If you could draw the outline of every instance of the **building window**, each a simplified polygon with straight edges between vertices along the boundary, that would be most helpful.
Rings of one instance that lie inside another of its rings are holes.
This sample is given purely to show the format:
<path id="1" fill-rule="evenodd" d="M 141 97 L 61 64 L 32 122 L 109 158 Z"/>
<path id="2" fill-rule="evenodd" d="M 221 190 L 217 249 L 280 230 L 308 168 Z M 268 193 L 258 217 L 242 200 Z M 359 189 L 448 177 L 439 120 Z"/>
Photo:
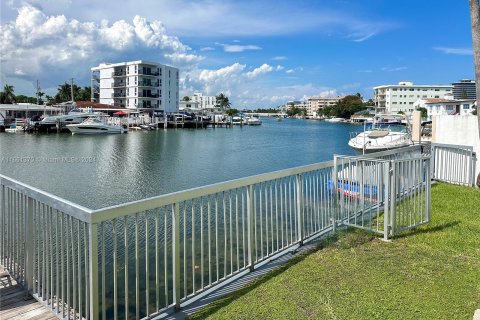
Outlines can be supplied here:
<path id="1" fill-rule="evenodd" d="M 439 96 L 437 95 L 435 96 L 433 97 L 435 98 L 439 98 Z"/>
<path id="2" fill-rule="evenodd" d="M 463 104 L 463 109 L 465 110 L 470 109 L 470 105 L 468 104 Z"/>

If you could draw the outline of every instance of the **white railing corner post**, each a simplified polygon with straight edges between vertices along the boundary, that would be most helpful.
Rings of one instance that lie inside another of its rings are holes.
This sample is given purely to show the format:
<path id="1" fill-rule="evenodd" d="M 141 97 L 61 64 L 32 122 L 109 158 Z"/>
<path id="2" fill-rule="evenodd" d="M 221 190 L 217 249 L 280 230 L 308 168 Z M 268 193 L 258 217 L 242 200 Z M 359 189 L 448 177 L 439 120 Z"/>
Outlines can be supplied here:
<path id="1" fill-rule="evenodd" d="M 390 191 L 391 194 L 390 199 L 390 214 L 385 214 L 386 220 L 389 219 L 386 224 L 389 225 L 388 234 L 393 236 L 396 228 L 396 217 L 397 195 L 397 180 L 398 182 L 396 171 L 396 162 L 391 160 L 391 167 L 389 176 L 391 188 Z"/>
<path id="2" fill-rule="evenodd" d="M 337 224 L 336 226 L 337 217 L 337 213 L 340 209 L 339 203 L 338 184 L 338 159 L 336 155 L 334 155 L 334 162 L 331 181 L 332 180 L 333 203 L 332 218 L 331 216 L 332 230 L 333 234 L 335 234 L 337 230 Z"/>
<path id="3" fill-rule="evenodd" d="M 99 319 L 99 297 L 98 268 L 99 264 L 98 253 L 98 224 L 89 223 L 89 275 L 90 304 L 89 302 L 90 309 L 90 319 L 94 320 Z"/>
<path id="4" fill-rule="evenodd" d="M 178 311 L 180 308 L 180 295 L 181 291 L 180 284 L 180 222 L 179 203 L 173 203 L 172 222 L 172 249 L 173 259 L 172 258 L 173 265 L 173 296 L 175 308 Z"/>
<path id="5" fill-rule="evenodd" d="M 247 204 L 247 240 L 248 260 L 248 264 L 251 272 L 254 270 L 255 258 L 255 240 L 254 242 L 255 236 L 254 234 L 255 230 L 254 222 L 253 193 L 253 186 L 249 185 L 247 188 L 247 198 L 246 196 Z"/>
<path id="6" fill-rule="evenodd" d="M 426 168 L 425 172 L 426 178 L 425 176 L 426 190 L 426 222 L 430 222 L 431 199 L 431 178 L 430 173 L 431 173 L 430 169 L 431 163 L 431 158 L 428 158 L 424 161 L 426 161 Z"/>
<path id="7" fill-rule="evenodd" d="M 296 178 L 296 196 L 297 194 L 296 205 L 297 219 L 298 223 L 297 224 L 298 230 L 297 228 L 298 236 L 298 241 L 300 245 L 303 245 L 304 235 L 304 218 L 302 202 L 303 200 L 302 176 L 302 175 L 297 173 Z"/>
<path id="8" fill-rule="evenodd" d="M 25 274 L 26 288 L 28 292 L 32 292 L 34 288 L 34 269 L 35 259 L 34 236 L 35 238 L 34 229 L 34 220 L 33 222 L 34 214 L 34 201 L 31 197 L 27 197 L 27 206 L 25 226 L 26 230 L 25 237 Z"/>

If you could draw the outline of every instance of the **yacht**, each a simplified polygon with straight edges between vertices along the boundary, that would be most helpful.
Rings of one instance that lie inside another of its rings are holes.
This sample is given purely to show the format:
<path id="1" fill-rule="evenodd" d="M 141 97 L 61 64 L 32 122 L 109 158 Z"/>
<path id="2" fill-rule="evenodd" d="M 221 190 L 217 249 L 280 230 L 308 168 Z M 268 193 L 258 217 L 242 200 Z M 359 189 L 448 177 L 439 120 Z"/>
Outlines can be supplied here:
<path id="1" fill-rule="evenodd" d="M 248 117 L 247 124 L 252 126 L 261 125 L 262 123 L 262 121 L 258 118 L 254 117 L 250 117 L 249 119 Z"/>
<path id="2" fill-rule="evenodd" d="M 356 133 L 352 134 L 350 139 L 348 145 L 360 153 L 369 153 L 407 146 L 412 144 L 411 134 L 408 126 L 402 125 L 397 122 L 388 122 L 382 121 L 376 122 L 377 117 L 372 124 L 362 132 L 358 134 Z"/>
<path id="3" fill-rule="evenodd" d="M 325 119 L 325 121 L 330 122 L 338 123 L 340 122 L 344 122 L 347 120 L 343 118 L 334 117 L 334 118 Z"/>
<path id="4" fill-rule="evenodd" d="M 63 129 L 66 125 L 73 124 L 80 124 L 88 118 L 94 115 L 100 115 L 103 113 L 82 112 L 78 109 L 74 109 L 67 114 L 63 115 L 47 116 L 37 123 L 38 128 L 39 126 L 39 131 L 48 131 L 49 129 L 56 128 L 58 124 Z"/>
<path id="5" fill-rule="evenodd" d="M 105 117 L 91 116 L 79 124 L 69 124 L 65 126 L 74 134 L 99 134 L 120 133 L 126 133 L 129 131 L 126 127 L 119 125 L 113 125 L 107 123 Z"/>

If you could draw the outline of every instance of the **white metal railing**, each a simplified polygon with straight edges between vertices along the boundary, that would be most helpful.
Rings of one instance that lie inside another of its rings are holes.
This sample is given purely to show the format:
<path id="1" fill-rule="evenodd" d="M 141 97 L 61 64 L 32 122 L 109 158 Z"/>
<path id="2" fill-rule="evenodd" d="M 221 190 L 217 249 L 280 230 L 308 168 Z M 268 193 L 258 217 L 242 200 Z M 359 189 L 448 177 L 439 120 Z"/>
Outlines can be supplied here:
<path id="1" fill-rule="evenodd" d="M 432 178 L 436 180 L 455 184 L 475 186 L 475 171 L 476 155 L 471 146 L 452 145 L 446 144 L 432 143 L 432 149 L 431 153 L 434 164 L 432 167 Z"/>
<path id="2" fill-rule="evenodd" d="M 304 242 L 332 231 L 339 224 L 363 227 L 382 234 L 387 238 L 396 232 L 428 221 L 427 209 L 429 205 L 429 157 L 430 146 L 417 145 L 358 157 L 336 157 L 335 161 L 326 162 L 259 175 L 137 201 L 96 210 L 86 208 L 0 175 L 0 263 L 40 301 L 44 303 L 60 318 L 108 319 L 154 317 L 171 308 L 178 308 L 237 278 L 273 258 L 292 250 Z M 387 228 L 378 226 L 383 216 Z"/>
<path id="3" fill-rule="evenodd" d="M 332 182 L 335 188 L 338 206 L 337 220 L 343 224 L 369 230 L 383 235 L 387 239 L 397 233 L 429 222 L 430 216 L 430 157 L 421 157 L 392 160 L 388 161 L 379 159 L 359 157 L 335 156 L 335 172 L 336 180 Z"/>

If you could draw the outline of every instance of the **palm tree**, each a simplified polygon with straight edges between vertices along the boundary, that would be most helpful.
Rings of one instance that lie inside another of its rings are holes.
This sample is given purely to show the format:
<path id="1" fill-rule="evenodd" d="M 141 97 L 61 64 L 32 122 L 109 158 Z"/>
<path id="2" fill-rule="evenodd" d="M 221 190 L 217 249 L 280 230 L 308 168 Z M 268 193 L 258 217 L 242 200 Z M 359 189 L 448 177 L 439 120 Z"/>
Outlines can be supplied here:
<path id="1" fill-rule="evenodd" d="M 4 89 L 0 96 L 0 103 L 9 104 L 13 104 L 15 101 L 14 86 L 13 86 L 6 84 L 4 87 Z"/>
<path id="2" fill-rule="evenodd" d="M 216 102 L 217 106 L 224 110 L 230 108 L 231 104 L 229 101 L 229 98 L 222 93 L 221 93 L 217 96 L 216 97 Z"/>
<path id="3" fill-rule="evenodd" d="M 475 74 L 476 87 L 477 111 L 478 132 L 480 140 L 480 7 L 479 0 L 469 0 L 470 13 L 471 17 L 472 39 L 474 56 Z M 477 178 L 477 187 L 480 187 L 480 172 Z"/>
<path id="4" fill-rule="evenodd" d="M 470 13 L 471 17 L 472 38 L 473 46 L 474 58 L 475 72 L 476 88 L 477 110 L 479 110 L 480 106 L 480 7 L 479 0 L 469 0 Z M 477 111 L 479 137 L 480 139 L 480 112 Z M 479 177 L 480 180 L 480 174 Z"/>

